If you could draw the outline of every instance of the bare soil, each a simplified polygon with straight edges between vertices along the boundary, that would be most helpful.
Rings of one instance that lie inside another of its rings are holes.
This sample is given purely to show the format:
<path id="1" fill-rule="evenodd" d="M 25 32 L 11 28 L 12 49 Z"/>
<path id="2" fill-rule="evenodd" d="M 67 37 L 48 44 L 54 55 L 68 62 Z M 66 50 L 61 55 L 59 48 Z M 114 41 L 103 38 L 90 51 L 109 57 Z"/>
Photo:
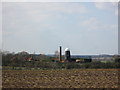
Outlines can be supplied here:
<path id="1" fill-rule="evenodd" d="M 2 73 L 2 87 L 5 88 L 118 88 L 118 70 L 116 69 L 74 69 L 70 70 L 3 70 Z"/>

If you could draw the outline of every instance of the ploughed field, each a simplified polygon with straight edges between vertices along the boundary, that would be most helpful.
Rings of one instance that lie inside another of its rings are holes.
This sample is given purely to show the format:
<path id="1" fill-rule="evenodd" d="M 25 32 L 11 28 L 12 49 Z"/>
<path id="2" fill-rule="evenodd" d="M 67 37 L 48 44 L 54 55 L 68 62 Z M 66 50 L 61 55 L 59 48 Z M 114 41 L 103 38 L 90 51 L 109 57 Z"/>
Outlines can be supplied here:
<path id="1" fill-rule="evenodd" d="M 2 73 L 2 87 L 5 88 L 118 88 L 118 70 L 114 69 L 74 69 L 70 70 L 3 70 Z"/>

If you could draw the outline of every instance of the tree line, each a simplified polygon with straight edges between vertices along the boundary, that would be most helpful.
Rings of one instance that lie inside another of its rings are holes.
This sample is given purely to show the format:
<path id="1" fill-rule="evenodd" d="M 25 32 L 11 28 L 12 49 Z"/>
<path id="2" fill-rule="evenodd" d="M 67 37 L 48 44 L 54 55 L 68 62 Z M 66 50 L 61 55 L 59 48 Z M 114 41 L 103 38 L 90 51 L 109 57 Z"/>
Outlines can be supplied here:
<path id="1" fill-rule="evenodd" d="M 23 53 L 13 54 L 12 53 L 6 54 L 2 54 L 2 66 L 3 68 L 1 69 L 21 69 L 19 70 L 24 69 L 81 69 L 94 68 L 92 69 L 97 68 L 120 68 L 120 59 L 119 57 L 115 57 L 115 62 L 109 62 L 103 63 L 99 61 L 95 62 L 80 63 L 70 62 L 65 62 L 63 63 L 59 62 L 55 62 L 54 59 L 56 57 L 51 57 L 46 55 L 38 54 L 40 55 L 33 54 L 29 54 L 24 52 L 24 55 Z"/>

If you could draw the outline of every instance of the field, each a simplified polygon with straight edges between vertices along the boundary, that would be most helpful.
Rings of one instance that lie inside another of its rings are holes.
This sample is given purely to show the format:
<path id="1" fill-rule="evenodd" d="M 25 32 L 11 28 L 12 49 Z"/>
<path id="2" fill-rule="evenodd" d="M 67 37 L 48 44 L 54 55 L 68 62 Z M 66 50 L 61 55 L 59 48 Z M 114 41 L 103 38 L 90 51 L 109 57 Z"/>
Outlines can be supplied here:
<path id="1" fill-rule="evenodd" d="M 118 88 L 118 71 L 115 69 L 75 69 L 71 70 L 3 70 L 2 73 L 2 82 L 3 88 Z"/>

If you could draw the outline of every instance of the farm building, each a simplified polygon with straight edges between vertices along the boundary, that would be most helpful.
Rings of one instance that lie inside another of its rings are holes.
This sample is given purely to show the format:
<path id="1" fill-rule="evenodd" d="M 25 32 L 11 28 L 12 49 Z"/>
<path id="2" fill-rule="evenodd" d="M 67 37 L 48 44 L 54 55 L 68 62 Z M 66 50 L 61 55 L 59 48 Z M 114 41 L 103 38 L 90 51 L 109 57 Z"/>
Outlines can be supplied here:
<path id="1" fill-rule="evenodd" d="M 98 61 L 103 62 L 114 62 L 115 60 L 116 59 L 112 56 L 110 55 L 100 55 L 96 57 L 92 57 L 92 61 L 94 62 Z"/>
<path id="2" fill-rule="evenodd" d="M 64 52 L 65 52 L 65 55 L 63 57 L 62 52 L 62 47 L 60 45 L 59 58 L 60 59 L 56 59 L 53 61 L 66 62 L 73 62 L 80 63 L 87 62 L 91 62 L 93 60 L 90 58 L 79 58 L 73 57 L 72 58 L 71 53 L 69 48 L 66 48 Z"/>

